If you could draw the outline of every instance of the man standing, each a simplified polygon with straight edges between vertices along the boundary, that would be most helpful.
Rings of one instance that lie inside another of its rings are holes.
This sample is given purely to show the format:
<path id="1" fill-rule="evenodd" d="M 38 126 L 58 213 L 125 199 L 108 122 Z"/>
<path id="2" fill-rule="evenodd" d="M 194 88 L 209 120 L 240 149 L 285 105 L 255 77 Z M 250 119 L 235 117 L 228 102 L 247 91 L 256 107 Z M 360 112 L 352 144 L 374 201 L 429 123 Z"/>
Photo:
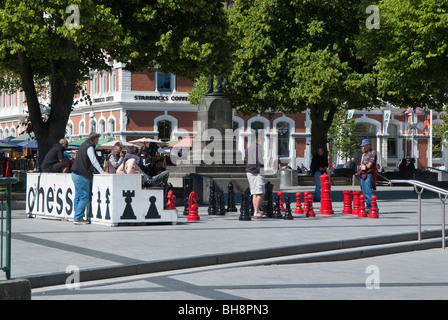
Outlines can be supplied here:
<path id="1" fill-rule="evenodd" d="M 376 190 L 377 172 L 377 155 L 376 151 L 372 149 L 369 139 L 363 139 L 361 144 L 362 152 L 362 156 L 358 174 L 360 180 L 361 190 L 365 197 L 366 210 L 370 212 L 371 204 L 371 196 L 374 195 L 374 190 Z"/>
<path id="2" fill-rule="evenodd" d="M 74 211 L 74 224 L 88 224 L 88 221 L 82 219 L 84 215 L 85 209 L 90 200 L 91 190 L 91 186 L 94 170 L 102 174 L 108 174 L 102 168 L 95 155 L 95 146 L 97 145 L 100 135 L 96 133 L 90 133 L 86 141 L 81 144 L 74 162 L 72 166 L 72 179 L 75 186 Z"/>
<path id="3" fill-rule="evenodd" d="M 247 155 L 246 174 L 249 182 L 251 194 L 253 198 L 254 214 L 254 219 L 262 218 L 266 218 L 266 215 L 260 213 L 259 209 L 265 192 L 265 188 L 263 162 L 263 145 L 264 139 L 262 134 L 258 133 L 258 138 L 250 146 L 247 151 Z"/>
<path id="4" fill-rule="evenodd" d="M 117 168 L 120 166 L 123 161 L 123 157 L 121 157 L 121 153 L 123 145 L 122 143 L 118 141 L 114 145 L 114 147 L 112 151 L 108 157 L 108 172 L 112 174 L 116 173 Z"/>
<path id="5" fill-rule="evenodd" d="M 325 154 L 323 147 L 318 147 L 316 154 L 313 156 L 310 168 L 311 172 L 315 179 L 315 191 L 313 197 L 313 201 L 316 202 L 320 202 L 321 198 L 321 185 L 320 176 L 327 170 L 328 166 L 328 159 L 326 155 Z"/>
<path id="6" fill-rule="evenodd" d="M 72 160 L 66 159 L 64 156 L 64 152 L 68 146 L 68 141 L 65 139 L 61 139 L 58 143 L 53 146 L 46 155 L 42 163 L 41 168 L 43 172 L 48 173 L 69 173 L 71 164 L 72 164 Z"/>

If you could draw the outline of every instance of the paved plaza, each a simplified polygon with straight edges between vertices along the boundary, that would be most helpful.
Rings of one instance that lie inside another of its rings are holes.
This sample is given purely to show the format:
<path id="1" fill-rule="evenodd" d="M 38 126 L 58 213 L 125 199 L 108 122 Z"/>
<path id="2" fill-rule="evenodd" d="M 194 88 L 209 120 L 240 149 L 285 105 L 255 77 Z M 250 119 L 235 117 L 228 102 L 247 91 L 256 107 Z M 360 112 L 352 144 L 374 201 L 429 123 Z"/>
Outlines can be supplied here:
<path id="1" fill-rule="evenodd" d="M 111 227 L 96 225 L 75 225 L 70 222 L 27 217 L 24 211 L 14 211 L 12 223 L 12 279 L 28 278 L 33 288 L 33 299 L 217 299 L 434 299 L 447 299 L 447 251 L 441 248 L 441 205 L 437 195 L 423 192 L 422 241 L 417 242 L 417 196 L 412 187 L 378 187 L 377 191 L 380 219 L 372 219 L 342 214 L 343 200 L 342 190 L 357 190 L 358 187 L 334 186 L 331 193 L 335 215 L 325 216 L 319 213 L 319 203 L 315 204 L 316 218 L 308 218 L 294 214 L 294 220 L 274 219 L 239 221 L 239 212 L 218 216 L 207 215 L 207 206 L 200 206 L 200 221 L 190 223 L 179 208 L 179 222 L 175 225 L 125 226 Z M 78 270 L 81 282 L 79 290 L 67 290 L 65 283 L 74 270 Z M 311 187 L 294 187 L 283 192 L 291 197 L 297 192 L 311 191 Z M 370 280 L 373 287 L 379 279 L 380 289 L 366 289 Z M 112 284 L 107 279 L 121 277 Z"/>

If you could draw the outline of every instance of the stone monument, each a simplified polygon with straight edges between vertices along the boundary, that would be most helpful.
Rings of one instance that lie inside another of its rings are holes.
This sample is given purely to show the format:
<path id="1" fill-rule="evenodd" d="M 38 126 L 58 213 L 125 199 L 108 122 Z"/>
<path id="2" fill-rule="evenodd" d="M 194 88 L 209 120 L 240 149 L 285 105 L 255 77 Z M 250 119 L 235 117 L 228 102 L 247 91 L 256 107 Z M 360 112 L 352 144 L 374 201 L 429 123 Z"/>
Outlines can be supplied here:
<path id="1" fill-rule="evenodd" d="M 243 156 L 236 146 L 236 134 L 233 130 L 233 113 L 231 103 L 227 97 L 222 91 L 227 81 L 218 77 L 218 88 L 213 92 L 213 79 L 209 79 L 209 86 L 207 91 L 204 96 L 200 101 L 198 107 L 198 117 L 195 126 L 196 135 L 193 140 L 193 146 L 190 152 L 186 164 L 182 161 L 175 166 L 166 167 L 170 174 L 170 181 L 175 185 L 174 181 L 181 181 L 187 175 L 193 179 L 193 190 L 199 195 L 201 203 L 208 203 L 210 186 L 212 181 L 218 186 L 224 190 L 228 186 L 229 182 L 233 183 L 234 191 L 239 193 L 245 191 L 249 186 L 245 170 L 245 165 Z M 265 177 L 278 188 L 279 182 L 276 173 Z"/>

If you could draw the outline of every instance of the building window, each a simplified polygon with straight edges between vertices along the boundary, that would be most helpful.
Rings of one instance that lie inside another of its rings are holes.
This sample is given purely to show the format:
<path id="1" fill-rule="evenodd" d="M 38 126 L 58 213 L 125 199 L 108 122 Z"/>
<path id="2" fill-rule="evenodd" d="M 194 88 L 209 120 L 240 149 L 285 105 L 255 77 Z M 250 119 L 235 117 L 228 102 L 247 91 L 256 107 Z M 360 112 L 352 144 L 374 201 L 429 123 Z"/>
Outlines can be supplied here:
<path id="1" fill-rule="evenodd" d="M 391 158 L 396 158 L 398 157 L 397 152 L 397 148 L 398 142 L 397 144 L 398 129 L 396 125 L 394 125 L 390 124 L 387 130 L 389 135 L 387 139 L 387 156 Z"/>
<path id="2" fill-rule="evenodd" d="M 79 125 L 79 135 L 83 135 L 85 132 L 85 124 L 83 120 Z"/>
<path id="3" fill-rule="evenodd" d="M 286 122 L 280 122 L 277 124 L 278 140 L 278 156 L 289 156 L 289 124 Z"/>
<path id="4" fill-rule="evenodd" d="M 157 123 L 158 129 L 158 136 L 159 140 L 164 141 L 169 141 L 171 136 L 172 125 L 170 121 L 166 120 L 162 120 Z"/>
<path id="5" fill-rule="evenodd" d="M 161 72 L 157 71 L 156 73 L 157 81 L 157 91 L 172 91 L 171 84 L 171 76 L 173 76 L 169 73 L 165 74 Z"/>
<path id="6" fill-rule="evenodd" d="M 106 124 L 104 120 L 100 120 L 99 125 L 100 134 L 101 133 L 105 133 L 106 131 Z"/>
<path id="7" fill-rule="evenodd" d="M 256 134 L 254 138 L 256 139 L 258 138 L 258 134 L 263 133 L 264 128 L 264 124 L 261 122 L 259 121 L 255 121 L 251 123 L 251 131 Z"/>
<path id="8" fill-rule="evenodd" d="M 109 133 L 111 133 L 115 132 L 115 123 L 114 119 L 110 119 L 108 122 Z"/>
<path id="9" fill-rule="evenodd" d="M 90 127 L 89 125 L 90 131 L 90 133 L 95 132 L 96 132 L 96 124 L 95 120 L 92 119 L 90 122 Z"/>

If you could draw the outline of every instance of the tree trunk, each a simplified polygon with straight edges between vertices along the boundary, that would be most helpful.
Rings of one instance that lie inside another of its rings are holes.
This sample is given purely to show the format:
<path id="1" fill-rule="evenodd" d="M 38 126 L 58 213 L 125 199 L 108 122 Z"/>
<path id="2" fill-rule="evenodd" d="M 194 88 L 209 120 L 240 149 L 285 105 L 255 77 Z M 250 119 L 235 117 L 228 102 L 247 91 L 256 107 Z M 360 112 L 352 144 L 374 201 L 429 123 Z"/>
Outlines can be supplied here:
<path id="1" fill-rule="evenodd" d="M 51 61 L 52 76 L 50 81 L 51 89 L 51 110 L 48 118 L 45 122 L 42 116 L 40 106 L 34 80 L 32 67 L 25 53 L 20 51 L 17 56 L 22 83 L 22 87 L 25 93 L 29 114 L 29 121 L 28 125 L 31 125 L 31 130 L 35 135 L 39 148 L 39 152 L 38 163 L 41 164 L 45 156 L 52 146 L 65 136 L 66 127 L 71 111 L 76 84 L 76 78 L 74 73 L 77 69 L 76 62 L 68 60 Z"/>
<path id="2" fill-rule="evenodd" d="M 327 109 L 325 105 L 317 104 L 313 104 L 310 106 L 311 126 L 311 151 L 313 155 L 317 149 L 317 148 L 322 147 L 327 155 L 328 153 L 327 146 L 328 136 L 328 132 L 334 118 L 334 116 L 337 110 L 337 106 L 331 104 L 328 108 L 328 112 L 326 118 L 325 117 Z"/>

